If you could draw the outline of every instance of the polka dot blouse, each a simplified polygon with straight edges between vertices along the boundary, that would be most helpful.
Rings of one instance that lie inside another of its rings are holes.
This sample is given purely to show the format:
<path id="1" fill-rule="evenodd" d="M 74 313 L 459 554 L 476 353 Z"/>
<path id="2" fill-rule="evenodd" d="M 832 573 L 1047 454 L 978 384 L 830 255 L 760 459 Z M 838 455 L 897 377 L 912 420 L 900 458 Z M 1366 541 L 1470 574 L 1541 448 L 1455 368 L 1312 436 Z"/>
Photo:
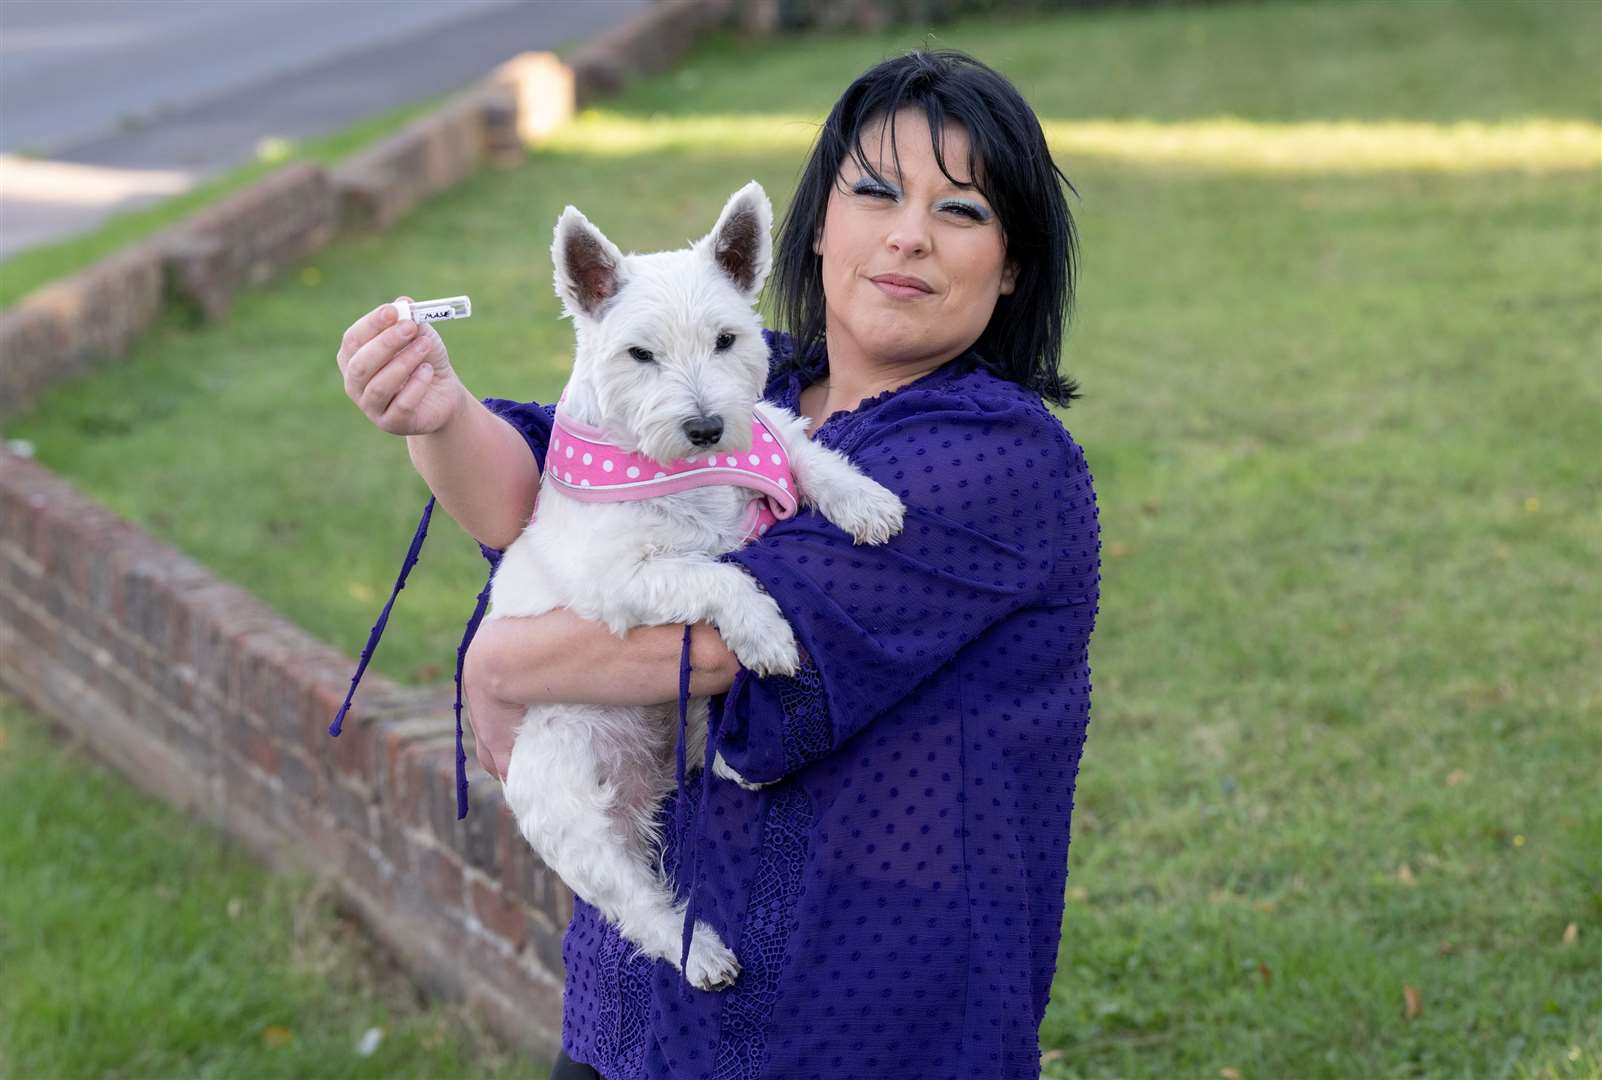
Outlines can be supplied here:
<path id="1" fill-rule="evenodd" d="M 1099 600 L 1099 528 L 1093 481 L 1080 448 L 1038 396 L 992 374 L 969 352 L 912 382 L 827 417 L 814 436 L 903 498 L 905 529 L 884 546 L 860 546 L 810 508 L 776 524 L 757 540 L 719 557 L 750 572 L 790 619 L 805 659 L 796 676 L 760 678 L 741 668 L 729 691 L 711 700 L 718 749 L 749 780 L 774 782 L 757 792 L 698 776 L 663 808 L 667 868 L 678 891 L 736 952 L 743 969 L 732 989 L 705 993 L 688 986 L 669 964 L 638 956 L 592 908 L 579 901 L 565 937 L 564 1049 L 611 1080 L 834 1080 L 841 1077 L 972 1080 L 1039 1076 L 1039 1035 L 1060 941 L 1073 793 L 1090 709 L 1088 647 Z M 827 374 L 826 356 L 796 357 L 785 335 L 765 331 L 772 357 L 768 399 L 795 409 L 801 390 Z M 485 403 L 520 429 L 543 469 L 553 406 L 489 399 Z"/>

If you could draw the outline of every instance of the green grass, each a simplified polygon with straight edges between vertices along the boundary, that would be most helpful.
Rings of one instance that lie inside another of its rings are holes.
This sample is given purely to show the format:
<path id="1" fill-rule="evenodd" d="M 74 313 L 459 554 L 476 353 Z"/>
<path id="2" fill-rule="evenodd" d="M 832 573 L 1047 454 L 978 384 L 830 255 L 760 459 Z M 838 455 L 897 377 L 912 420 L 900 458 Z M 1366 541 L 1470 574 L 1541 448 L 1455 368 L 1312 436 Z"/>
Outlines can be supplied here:
<path id="1" fill-rule="evenodd" d="M 1104 597 L 1092 654 L 1097 698 L 1080 787 L 1063 951 L 1043 1034 L 1048 1076 L 1598 1076 L 1602 1060 L 1602 802 L 1595 795 L 1602 639 L 1602 264 L 1602 155 L 1587 167 L 1380 168 L 1324 174 L 1079 153 L 1059 160 L 1076 184 L 1084 258 L 1079 310 L 1064 363 L 1088 394 L 1063 416 L 1096 472 L 1104 530 Z M 818 114 L 854 73 L 919 36 L 908 32 L 751 47 L 720 38 L 674 73 L 638 84 L 517 171 L 481 175 L 384 236 L 330 247 L 307 273 L 243 296 L 230 324 L 198 332 L 170 323 L 121 365 L 55 391 L 6 434 L 34 441 L 41 461 L 354 655 L 383 602 L 427 494 L 398 440 L 372 429 L 342 393 L 332 354 L 352 318 L 395 294 L 475 296 L 474 319 L 445 329 L 455 364 L 477 394 L 552 401 L 569 367 L 570 327 L 557 319 L 546 249 L 557 213 L 573 201 L 627 250 L 676 246 L 707 231 L 728 193 L 754 176 L 783 210 L 804 151 L 709 136 L 656 150 L 604 149 L 606 126 L 655 114 Z M 1009 72 L 1045 120 L 1524 122 L 1602 122 L 1602 6 L 1582 4 L 1234 5 L 952 25 L 938 35 Z M 485 568 L 471 542 L 444 516 L 395 610 L 375 668 L 404 681 L 445 677 Z"/>
<path id="2" fill-rule="evenodd" d="M 0 1075 L 15 1077 L 442 1077 L 539 1075 L 535 1062 L 510 1055 L 484 1035 L 476 1019 L 458 1008 L 420 1006 L 416 992 L 335 909 L 327 890 L 299 876 L 269 874 L 217 832 L 149 799 L 79 751 L 61 748 L 40 721 L 10 697 L 0 695 L 0 964 L 6 983 L 0 998 Z M 383 1032 L 375 1051 L 364 1058 L 356 1048 L 372 1027 Z"/>
<path id="3" fill-rule="evenodd" d="M 396 132 L 409 121 L 432 110 L 451 95 L 443 93 L 402 106 L 317 139 L 276 146 L 258 160 L 234 168 L 193 189 L 138 210 L 117 214 L 90 232 L 21 252 L 0 263 L 0 308 L 4 308 L 40 286 L 82 270 L 105 257 L 149 236 L 292 162 L 311 161 L 330 166 Z"/>

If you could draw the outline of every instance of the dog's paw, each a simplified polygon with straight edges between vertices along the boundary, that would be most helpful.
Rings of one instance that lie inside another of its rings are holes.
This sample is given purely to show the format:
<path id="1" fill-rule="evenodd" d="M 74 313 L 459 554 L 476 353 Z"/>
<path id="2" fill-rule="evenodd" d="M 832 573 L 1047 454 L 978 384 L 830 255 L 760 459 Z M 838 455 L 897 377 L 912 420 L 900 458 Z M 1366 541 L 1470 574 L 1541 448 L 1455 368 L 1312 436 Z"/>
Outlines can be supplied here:
<path id="1" fill-rule="evenodd" d="M 728 780 L 749 791 L 758 791 L 774 782 L 756 783 L 748 781 L 728 764 L 718 751 L 714 757 L 712 773 L 721 778 Z"/>
<path id="2" fill-rule="evenodd" d="M 905 508 L 900 498 L 881 485 L 863 476 L 860 483 L 853 486 L 844 496 L 831 500 L 824 516 L 852 536 L 854 543 L 865 544 L 882 544 L 901 531 L 904 523 Z"/>
<path id="3" fill-rule="evenodd" d="M 717 621 L 719 632 L 728 648 L 733 652 L 743 666 L 759 676 L 778 674 L 793 675 L 800 666 L 799 648 L 788 622 L 774 600 L 765 593 L 757 592 L 752 599 L 756 607 Z"/>
<path id="4" fill-rule="evenodd" d="M 734 953 L 726 946 L 713 928 L 702 920 L 695 924 L 684 974 L 687 981 L 697 988 L 706 991 L 722 990 L 731 985 L 739 974 L 740 966 Z"/>
<path id="5" fill-rule="evenodd" d="M 732 634 L 721 630 L 728 648 L 734 653 L 743 667 L 760 677 L 772 675 L 793 675 L 800 667 L 799 648 L 786 623 L 783 638 L 766 638 L 749 636 L 738 632 Z"/>
<path id="6" fill-rule="evenodd" d="M 760 677 L 775 675 L 793 676 L 800 667 L 799 649 L 793 635 L 787 634 L 783 641 L 759 642 L 754 645 L 748 645 L 744 654 L 736 652 L 745 667 Z"/>

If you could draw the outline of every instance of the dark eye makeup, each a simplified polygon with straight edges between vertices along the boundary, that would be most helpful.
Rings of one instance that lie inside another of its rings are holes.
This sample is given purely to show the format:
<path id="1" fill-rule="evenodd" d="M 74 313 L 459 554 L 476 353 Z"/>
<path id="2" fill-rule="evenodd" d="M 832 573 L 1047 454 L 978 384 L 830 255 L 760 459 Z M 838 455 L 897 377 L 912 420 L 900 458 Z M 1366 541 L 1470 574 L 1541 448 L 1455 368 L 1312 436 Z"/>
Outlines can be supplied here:
<path id="1" fill-rule="evenodd" d="M 856 182 L 852 189 L 854 193 L 863 195 L 895 197 L 897 193 L 890 189 L 869 179 L 863 179 Z"/>
<path id="2" fill-rule="evenodd" d="M 966 202 L 946 202 L 941 204 L 941 208 L 978 223 L 990 222 L 992 215 L 987 210 L 975 204 Z M 858 180 L 853 186 L 853 193 L 876 198 L 897 198 L 899 193 L 869 178 L 865 177 Z"/>

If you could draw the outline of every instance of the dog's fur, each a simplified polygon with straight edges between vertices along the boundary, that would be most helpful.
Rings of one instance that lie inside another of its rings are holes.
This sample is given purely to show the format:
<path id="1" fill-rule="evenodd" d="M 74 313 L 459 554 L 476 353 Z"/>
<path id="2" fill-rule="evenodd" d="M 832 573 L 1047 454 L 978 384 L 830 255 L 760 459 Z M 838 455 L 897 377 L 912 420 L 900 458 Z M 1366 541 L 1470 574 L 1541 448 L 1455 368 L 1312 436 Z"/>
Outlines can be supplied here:
<path id="1" fill-rule="evenodd" d="M 571 205 L 557 222 L 552 250 L 557 292 L 575 326 L 578 350 L 562 411 L 603 430 L 610 440 L 662 463 L 709 451 L 747 452 L 756 408 L 789 449 L 797 497 L 863 543 L 882 543 L 901 529 L 904 507 L 893 493 L 859 473 L 845 457 L 806 438 L 810 418 L 759 400 L 768 375 L 768 354 L 753 303 L 770 269 L 772 210 L 763 190 L 753 181 L 730 197 L 713 230 L 686 250 L 625 255 Z M 581 502 L 549 483 L 542 485 L 532 521 L 504 554 L 491 586 L 489 619 L 534 615 L 564 606 L 623 635 L 631 626 L 712 622 L 743 665 L 760 676 L 797 670 L 797 643 L 777 604 L 739 567 L 713 558 L 741 544 L 739 524 L 754 490 L 723 484 L 627 502 Z M 672 706 L 531 706 L 516 737 L 504 790 L 521 830 L 546 863 L 644 952 L 678 966 L 683 913 L 662 877 L 656 813 L 673 784 L 677 711 Z M 739 972 L 737 960 L 709 925 L 696 924 L 684 976 L 702 990 L 726 987 Z M 706 746 L 707 698 L 691 699 L 685 752 L 687 763 L 701 763 Z M 696 446 L 685 431 L 687 423 L 722 418 L 718 441 Z M 714 772 L 738 784 L 744 781 L 718 757 Z M 733 333 L 733 346 L 718 352 L 717 339 Z M 643 362 L 630 349 L 648 349 L 654 358 Z"/>

